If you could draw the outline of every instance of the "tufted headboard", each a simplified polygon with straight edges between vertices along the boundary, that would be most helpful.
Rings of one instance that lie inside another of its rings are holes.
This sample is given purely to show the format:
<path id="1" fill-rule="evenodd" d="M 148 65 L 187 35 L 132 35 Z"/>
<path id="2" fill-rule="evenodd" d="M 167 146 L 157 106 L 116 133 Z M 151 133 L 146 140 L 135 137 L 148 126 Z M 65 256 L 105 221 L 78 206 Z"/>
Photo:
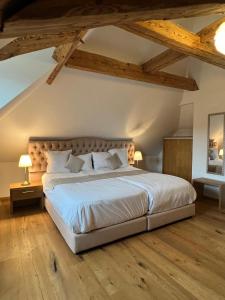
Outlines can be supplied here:
<path id="1" fill-rule="evenodd" d="M 71 149 L 74 155 L 78 155 L 87 153 L 92 152 L 102 152 L 107 151 L 113 148 L 128 148 L 128 155 L 129 163 L 132 165 L 134 157 L 134 151 L 135 149 L 133 141 L 130 139 L 107 139 L 91 137 L 82 137 L 80 138 L 65 139 L 59 138 L 55 139 L 41 138 L 30 138 L 28 146 L 28 153 L 32 160 L 32 166 L 29 170 L 30 175 L 30 179 L 34 181 L 40 180 L 42 175 L 46 172 L 47 164 L 46 157 L 44 152 L 49 150 L 56 151 L 61 151 Z"/>

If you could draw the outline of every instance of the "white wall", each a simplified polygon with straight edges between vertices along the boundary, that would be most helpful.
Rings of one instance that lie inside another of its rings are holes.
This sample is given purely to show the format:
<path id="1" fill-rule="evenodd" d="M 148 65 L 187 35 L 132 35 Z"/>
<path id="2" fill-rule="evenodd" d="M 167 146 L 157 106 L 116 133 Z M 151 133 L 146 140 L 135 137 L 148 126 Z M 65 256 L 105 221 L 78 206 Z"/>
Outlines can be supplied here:
<path id="1" fill-rule="evenodd" d="M 138 149 L 142 150 L 145 158 L 147 167 L 154 171 L 161 171 L 161 153 L 163 137 L 173 134 L 177 128 L 179 120 L 179 105 L 184 91 L 139 82 L 65 68 L 64 68 L 51 86 L 47 85 L 44 77 L 28 91 L 22 94 L 0 112 L 0 196 L 8 196 L 8 186 L 11 181 L 23 180 L 23 172 L 17 168 L 17 164 L 20 154 L 26 152 L 29 137 L 60 137 L 95 136 L 113 138 L 133 138 L 136 143 Z M 89 35 L 83 49 L 119 59 L 128 62 L 141 64 L 165 48 L 147 40 L 114 27 L 110 26 L 94 30 Z M 21 72 L 21 62 L 25 60 L 26 56 L 20 57 L 0 63 L 0 70 L 5 70 L 0 76 L 0 91 L 7 87 L 4 94 L 10 95 L 10 88 L 14 88 L 19 82 L 20 92 L 29 78 L 34 79 L 32 72 L 36 70 L 36 65 L 40 65 L 42 70 L 47 70 L 54 67 L 51 56 L 40 56 L 37 51 L 36 58 L 23 63 L 23 72 Z M 187 59 L 182 62 L 174 65 L 167 71 L 185 75 Z M 6 87 L 4 77 L 4 72 L 8 72 L 7 77 L 8 82 Z"/>
<path id="2" fill-rule="evenodd" d="M 28 139 L 33 136 L 50 137 L 55 137 L 96 136 L 114 138 L 118 137 L 120 138 L 127 137 L 134 138 L 138 148 L 142 150 L 145 155 L 157 156 L 161 149 L 162 141 L 163 137 L 171 134 L 176 130 L 179 118 L 179 105 L 182 95 L 182 91 L 168 88 L 163 88 L 143 83 L 80 71 L 65 68 L 51 87 L 43 83 L 35 89 L 33 93 L 26 98 L 17 106 L 8 113 L 0 118 L 0 139 L 1 143 L 0 152 L 0 162 L 17 162 L 21 153 L 26 152 Z M 5 192 L 9 182 L 4 181 L 4 186 L 0 188 L 4 192 L 0 192 L 0 196 L 6 196 Z M 15 178 L 9 178 L 13 181 L 18 180 Z"/>
<path id="3" fill-rule="evenodd" d="M 193 134 L 193 103 L 183 104 L 182 102 L 180 105 L 180 112 L 178 128 L 174 135 L 177 136 L 192 136 Z"/>
<path id="4" fill-rule="evenodd" d="M 24 169 L 18 168 L 18 162 L 8 162 L 6 163 L 0 163 L 0 198 L 9 196 L 9 184 L 13 182 L 20 182 L 24 180 Z"/>
<path id="5" fill-rule="evenodd" d="M 190 66 L 190 73 L 194 73 L 197 79 L 198 85 L 199 83 L 200 90 L 194 93 L 184 93 L 183 101 L 193 101 L 194 105 L 194 117 L 193 140 L 193 178 L 201 177 L 205 177 L 212 178 L 220 180 L 224 180 L 225 176 L 215 175 L 211 174 L 207 174 L 207 170 L 206 166 L 207 162 L 207 146 L 208 114 L 221 112 L 225 112 L 225 90 L 224 86 L 225 80 L 225 70 L 213 66 L 205 63 L 202 63 L 194 59 L 193 59 Z"/>

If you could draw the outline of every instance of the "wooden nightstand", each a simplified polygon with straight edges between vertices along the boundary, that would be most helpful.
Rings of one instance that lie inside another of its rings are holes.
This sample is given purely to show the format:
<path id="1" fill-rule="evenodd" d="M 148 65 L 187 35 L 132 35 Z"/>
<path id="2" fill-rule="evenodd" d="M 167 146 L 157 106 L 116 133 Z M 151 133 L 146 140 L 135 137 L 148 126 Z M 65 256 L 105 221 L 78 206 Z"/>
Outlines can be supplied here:
<path id="1" fill-rule="evenodd" d="M 41 182 L 34 182 L 29 185 L 25 186 L 22 186 L 21 183 L 14 183 L 10 185 L 10 212 L 12 215 L 14 211 L 14 207 L 30 205 L 38 202 L 40 206 L 41 210 L 42 209 L 44 208 L 44 204 L 43 189 Z"/>

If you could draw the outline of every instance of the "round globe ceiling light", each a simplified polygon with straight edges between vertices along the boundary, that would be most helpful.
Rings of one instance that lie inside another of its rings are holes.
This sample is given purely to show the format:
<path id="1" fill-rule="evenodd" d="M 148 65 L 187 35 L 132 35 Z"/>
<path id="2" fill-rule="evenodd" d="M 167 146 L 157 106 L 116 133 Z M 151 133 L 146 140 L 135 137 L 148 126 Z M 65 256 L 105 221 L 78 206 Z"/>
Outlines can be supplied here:
<path id="1" fill-rule="evenodd" d="M 216 46 L 217 51 L 225 55 L 225 22 L 221 24 L 217 30 L 214 38 L 215 48 Z"/>

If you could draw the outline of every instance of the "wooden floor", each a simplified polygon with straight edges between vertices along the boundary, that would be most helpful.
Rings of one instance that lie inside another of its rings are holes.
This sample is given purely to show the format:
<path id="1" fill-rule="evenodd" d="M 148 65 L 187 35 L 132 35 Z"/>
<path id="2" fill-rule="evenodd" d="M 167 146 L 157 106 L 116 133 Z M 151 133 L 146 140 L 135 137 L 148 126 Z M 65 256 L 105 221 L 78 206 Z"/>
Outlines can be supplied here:
<path id="1" fill-rule="evenodd" d="M 0 299 L 33 299 L 112 299 L 116 300 L 123 299 L 158 299 L 162 300 L 179 299 L 225 299 L 225 214 L 220 214 L 213 201 L 204 199 L 204 202 L 197 203 L 197 216 L 193 218 L 147 233 L 142 234 L 75 256 L 69 249 L 46 212 L 35 212 L 20 216 L 10 218 L 8 201 L 2 201 L 0 205 Z"/>

